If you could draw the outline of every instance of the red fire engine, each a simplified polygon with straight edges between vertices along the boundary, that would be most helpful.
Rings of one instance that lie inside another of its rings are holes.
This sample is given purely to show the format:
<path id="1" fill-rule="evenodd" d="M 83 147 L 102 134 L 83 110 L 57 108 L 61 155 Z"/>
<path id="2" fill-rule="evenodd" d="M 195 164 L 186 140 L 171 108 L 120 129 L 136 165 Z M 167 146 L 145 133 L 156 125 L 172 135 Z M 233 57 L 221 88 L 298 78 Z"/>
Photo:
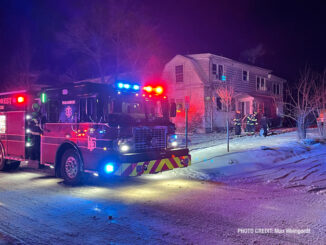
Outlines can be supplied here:
<path id="1" fill-rule="evenodd" d="M 152 174 L 176 168 L 188 167 L 191 163 L 191 158 L 188 149 L 178 148 L 177 138 L 174 124 L 169 120 L 176 115 L 176 107 L 174 103 L 169 103 L 164 91 L 164 87 L 159 85 L 142 87 L 138 84 L 122 82 L 112 85 L 83 82 L 57 87 L 45 88 L 38 92 L 28 91 L 18 91 L 0 94 L 0 170 L 18 168 L 21 162 L 31 167 L 40 167 L 47 166 L 54 169 L 56 176 L 61 177 L 69 184 L 76 184 L 81 182 L 85 173 L 100 175 L 139 176 L 145 174 Z"/>

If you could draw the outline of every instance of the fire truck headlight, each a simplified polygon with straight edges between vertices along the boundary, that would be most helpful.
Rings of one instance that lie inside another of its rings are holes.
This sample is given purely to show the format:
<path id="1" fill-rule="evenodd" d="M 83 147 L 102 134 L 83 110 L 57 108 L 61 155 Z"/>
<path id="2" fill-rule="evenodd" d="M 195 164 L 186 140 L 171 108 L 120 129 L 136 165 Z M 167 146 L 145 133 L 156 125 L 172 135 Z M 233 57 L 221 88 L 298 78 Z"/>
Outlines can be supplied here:
<path id="1" fill-rule="evenodd" d="M 125 144 L 121 145 L 120 146 L 120 150 L 121 152 L 125 152 L 129 151 L 130 148 L 129 145 Z"/>
<path id="2" fill-rule="evenodd" d="M 31 142 L 27 142 L 26 145 L 26 147 L 31 147 L 32 145 L 32 143 Z"/>
<path id="3" fill-rule="evenodd" d="M 26 130 L 27 135 L 28 134 L 32 133 L 31 132 L 31 131 L 28 127 Z"/>
<path id="4" fill-rule="evenodd" d="M 31 115 L 27 114 L 26 116 L 26 120 L 30 120 L 32 118 Z"/>
<path id="5" fill-rule="evenodd" d="M 105 173 L 109 174 L 113 172 L 114 172 L 114 164 L 112 163 L 106 163 L 104 167 L 104 169 Z"/>
<path id="6" fill-rule="evenodd" d="M 176 148 L 178 145 L 177 137 L 178 139 L 177 135 L 170 135 L 169 138 L 168 143 L 169 141 L 169 146 L 173 148 Z"/>

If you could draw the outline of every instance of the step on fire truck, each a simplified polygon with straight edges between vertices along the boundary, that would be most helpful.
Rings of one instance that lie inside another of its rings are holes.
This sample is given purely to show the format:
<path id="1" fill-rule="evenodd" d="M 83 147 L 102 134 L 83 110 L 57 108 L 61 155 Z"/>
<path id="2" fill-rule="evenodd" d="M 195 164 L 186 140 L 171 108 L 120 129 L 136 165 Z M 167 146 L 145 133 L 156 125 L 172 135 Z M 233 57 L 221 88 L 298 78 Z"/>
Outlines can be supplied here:
<path id="1" fill-rule="evenodd" d="M 30 91 L 17 91 L 0 94 L 0 170 L 15 169 L 24 164 L 30 167 L 42 167 L 46 166 L 55 170 L 56 176 L 63 178 L 67 184 L 74 184 L 81 183 L 85 174 L 101 175 L 106 176 L 114 175 L 123 176 L 139 176 L 145 174 L 154 174 L 163 171 L 186 167 L 192 164 L 188 149 L 179 148 L 174 124 L 170 121 L 170 117 L 174 117 L 176 113 L 175 103 L 169 103 L 164 91 L 164 87 L 159 85 L 147 85 L 142 87 L 138 84 L 122 82 L 112 85 L 83 82 L 66 85 L 61 87 L 48 87 L 36 92 Z"/>

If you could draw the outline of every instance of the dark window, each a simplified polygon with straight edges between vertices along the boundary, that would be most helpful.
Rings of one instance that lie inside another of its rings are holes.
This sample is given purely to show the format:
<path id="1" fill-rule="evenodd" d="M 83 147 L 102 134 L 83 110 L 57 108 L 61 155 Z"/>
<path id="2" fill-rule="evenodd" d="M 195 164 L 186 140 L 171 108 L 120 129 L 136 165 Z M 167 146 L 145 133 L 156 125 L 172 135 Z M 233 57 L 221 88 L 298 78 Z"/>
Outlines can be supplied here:
<path id="1" fill-rule="evenodd" d="M 273 84 L 273 93 L 276 94 L 276 84 Z"/>
<path id="2" fill-rule="evenodd" d="M 280 84 L 277 84 L 277 95 L 281 94 L 280 93 Z"/>
<path id="3" fill-rule="evenodd" d="M 249 81 L 249 72 L 245 70 L 243 70 L 243 81 Z"/>
<path id="4" fill-rule="evenodd" d="M 216 103 L 217 109 L 218 111 L 222 110 L 222 105 L 221 98 L 220 97 L 216 97 Z"/>
<path id="5" fill-rule="evenodd" d="M 257 90 L 266 91 L 266 87 L 265 78 L 259 77 L 257 77 L 256 84 L 256 88 Z"/>
<path id="6" fill-rule="evenodd" d="M 215 75 L 217 74 L 217 65 L 216 64 L 212 64 L 212 74 Z"/>
<path id="7" fill-rule="evenodd" d="M 59 122 L 59 108 L 60 106 L 59 101 L 52 101 L 50 100 L 48 104 L 47 102 L 47 121 L 50 122 L 55 123 Z"/>
<path id="8" fill-rule="evenodd" d="M 223 72 L 224 74 L 223 69 L 223 65 L 218 65 L 218 79 L 220 80 L 224 80 L 223 77 Z"/>
<path id="9" fill-rule="evenodd" d="M 180 83 L 184 82 L 183 66 L 184 65 L 179 65 L 175 67 L 176 81 L 176 83 Z"/>
<path id="10" fill-rule="evenodd" d="M 80 99 L 80 116 L 79 118 L 80 122 L 98 122 L 104 119 L 102 118 L 101 120 L 101 112 L 103 112 L 103 103 L 97 98 L 93 97 L 91 98 L 84 98 Z"/>

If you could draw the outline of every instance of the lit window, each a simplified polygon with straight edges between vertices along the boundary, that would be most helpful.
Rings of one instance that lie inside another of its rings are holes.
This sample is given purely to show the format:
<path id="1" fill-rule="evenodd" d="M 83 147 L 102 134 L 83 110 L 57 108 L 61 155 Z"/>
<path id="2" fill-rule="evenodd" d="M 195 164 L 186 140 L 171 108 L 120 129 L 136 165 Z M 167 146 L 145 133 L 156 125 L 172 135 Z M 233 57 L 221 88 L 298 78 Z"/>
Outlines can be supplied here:
<path id="1" fill-rule="evenodd" d="M 177 112 L 182 112 L 184 108 L 184 104 L 183 99 L 176 99 L 176 106 Z"/>
<path id="2" fill-rule="evenodd" d="M 183 66 L 184 65 L 179 65 L 175 67 L 176 83 L 180 83 L 184 82 Z"/>

